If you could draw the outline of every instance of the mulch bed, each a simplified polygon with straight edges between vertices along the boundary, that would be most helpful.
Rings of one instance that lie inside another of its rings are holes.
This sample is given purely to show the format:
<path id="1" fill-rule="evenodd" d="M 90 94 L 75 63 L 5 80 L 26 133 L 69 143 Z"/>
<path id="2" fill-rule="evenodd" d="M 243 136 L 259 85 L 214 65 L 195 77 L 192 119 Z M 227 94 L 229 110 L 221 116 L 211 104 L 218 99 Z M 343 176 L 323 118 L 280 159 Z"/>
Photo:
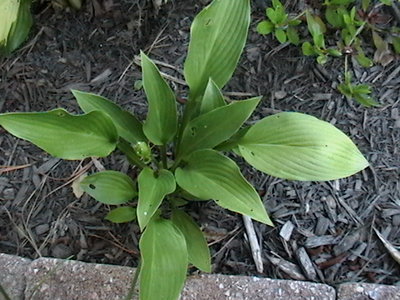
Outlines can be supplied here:
<path id="1" fill-rule="evenodd" d="M 265 37 L 255 33 L 255 26 L 263 16 L 262 1 L 254 7 L 253 19 L 247 45 L 233 79 L 224 90 L 229 97 L 265 95 L 252 121 L 279 111 L 297 111 L 310 114 L 334 124 L 348 134 L 366 156 L 372 166 L 349 178 L 327 182 L 291 182 L 271 177 L 248 167 L 238 158 L 244 174 L 257 188 L 276 225 L 274 228 L 255 223 L 264 261 L 264 273 L 257 274 L 241 217 L 218 207 L 211 202 L 192 203 L 187 209 L 202 226 L 212 247 L 213 273 L 257 275 L 275 278 L 292 278 L 333 284 L 346 281 L 359 281 L 391 284 L 399 282 L 400 268 L 374 233 L 374 228 L 394 245 L 400 244 L 400 84 L 400 64 L 398 58 L 385 67 L 377 65 L 369 69 L 355 69 L 356 78 L 373 86 L 376 98 L 382 105 L 377 108 L 367 109 L 344 98 L 335 90 L 343 67 L 341 60 L 332 60 L 325 66 L 316 65 L 314 59 L 302 56 L 298 48 L 287 45 L 280 45 L 269 36 Z M 182 83 L 182 66 L 187 48 L 191 21 L 206 1 L 171 1 L 157 13 L 148 1 L 93 0 L 88 2 L 80 12 L 58 11 L 47 5 L 36 7 L 34 28 L 27 44 L 8 58 L 0 60 L 0 112 L 25 111 L 43 111 L 61 106 L 72 112 L 80 111 L 69 89 L 80 89 L 102 94 L 144 119 L 146 108 L 143 91 L 134 89 L 134 83 L 141 78 L 140 68 L 132 61 L 142 48 L 150 57 L 163 63 L 159 65 L 162 71 L 173 77 L 171 84 L 184 99 L 187 89 Z M 84 261 L 135 266 L 137 261 L 139 229 L 136 224 L 115 225 L 103 219 L 109 208 L 84 195 L 79 200 L 72 194 L 71 183 L 77 174 L 96 171 L 96 164 L 91 160 L 67 162 L 52 158 L 36 147 L 0 130 L 0 252 L 35 258 L 39 256 L 68 257 Z M 111 157 L 99 160 L 103 167 L 135 174 L 121 154 L 117 152 Z"/>

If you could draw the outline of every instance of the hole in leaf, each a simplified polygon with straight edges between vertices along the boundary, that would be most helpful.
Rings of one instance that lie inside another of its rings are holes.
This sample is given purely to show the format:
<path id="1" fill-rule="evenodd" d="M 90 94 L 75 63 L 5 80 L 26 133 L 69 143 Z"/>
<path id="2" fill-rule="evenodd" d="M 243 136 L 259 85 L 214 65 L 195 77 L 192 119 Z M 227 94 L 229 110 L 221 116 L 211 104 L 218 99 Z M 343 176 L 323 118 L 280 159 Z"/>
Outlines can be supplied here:
<path id="1" fill-rule="evenodd" d="M 253 156 L 255 156 L 254 152 L 251 151 L 250 154 Z"/>
<path id="2" fill-rule="evenodd" d="M 95 188 L 96 190 L 96 186 L 93 184 L 89 184 L 89 188 L 94 190 Z"/>
<path id="3" fill-rule="evenodd" d="M 196 127 L 193 127 L 189 130 L 191 130 L 191 135 L 194 136 L 196 135 L 196 131 L 197 131 Z"/>
<path id="4" fill-rule="evenodd" d="M 209 26 L 212 22 L 212 19 L 208 19 L 205 24 L 205 26 Z"/>

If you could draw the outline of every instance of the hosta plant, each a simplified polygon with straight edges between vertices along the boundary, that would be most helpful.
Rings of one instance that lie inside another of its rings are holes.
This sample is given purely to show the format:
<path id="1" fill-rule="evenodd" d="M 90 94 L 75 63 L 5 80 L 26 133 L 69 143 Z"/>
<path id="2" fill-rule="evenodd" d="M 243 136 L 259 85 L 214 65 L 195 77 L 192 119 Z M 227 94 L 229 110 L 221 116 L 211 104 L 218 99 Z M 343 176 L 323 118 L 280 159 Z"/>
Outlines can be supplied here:
<path id="1" fill-rule="evenodd" d="M 13 135 L 31 142 L 54 156 L 69 160 L 79 160 L 91 157 L 105 157 L 115 150 L 123 152 L 131 163 L 139 169 L 137 179 L 114 170 L 104 171 L 92 174 L 83 179 L 80 185 L 83 190 L 100 202 L 116 206 L 105 218 L 115 222 L 126 222 L 137 220 L 142 233 L 140 239 L 141 260 L 139 279 L 140 300 L 178 299 L 186 277 L 188 263 L 205 272 L 211 272 L 210 255 L 206 241 L 201 231 L 189 214 L 185 212 L 185 204 L 194 201 L 213 200 L 223 208 L 249 216 L 255 220 L 273 226 L 256 190 L 245 178 L 232 157 L 240 156 L 253 167 L 268 174 L 285 179 L 318 181 L 335 179 L 349 176 L 365 168 L 368 163 L 352 141 L 342 132 L 329 123 L 308 115 L 294 112 L 284 112 L 266 117 L 249 127 L 244 124 L 260 102 L 261 97 L 227 102 L 221 91 L 234 72 L 245 43 L 250 22 L 250 0 L 215 0 L 195 18 L 191 28 L 191 38 L 184 68 L 185 78 L 189 87 L 189 96 L 182 115 L 179 114 L 175 93 L 161 75 L 157 67 L 145 54 L 141 52 L 142 80 L 148 104 L 148 113 L 144 123 L 140 122 L 134 115 L 118 106 L 104 97 L 80 91 L 72 91 L 84 114 L 74 115 L 62 109 L 45 112 L 21 113 L 4 113 L 0 115 L 0 125 Z"/>

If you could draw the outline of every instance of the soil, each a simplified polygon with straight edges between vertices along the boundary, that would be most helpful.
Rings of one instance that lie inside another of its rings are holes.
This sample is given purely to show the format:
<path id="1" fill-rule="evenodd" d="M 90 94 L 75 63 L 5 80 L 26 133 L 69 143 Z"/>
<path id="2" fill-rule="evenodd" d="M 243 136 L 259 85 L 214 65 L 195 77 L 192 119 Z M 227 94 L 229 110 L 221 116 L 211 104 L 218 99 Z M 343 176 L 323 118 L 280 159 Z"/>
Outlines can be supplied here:
<path id="1" fill-rule="evenodd" d="M 378 64 L 368 70 L 352 65 L 356 80 L 373 85 L 375 98 L 381 103 L 380 107 L 367 109 L 339 95 L 336 89 L 343 73 L 343 60 L 332 60 L 325 66 L 316 65 L 314 58 L 304 57 L 296 47 L 280 44 L 270 36 L 262 36 L 255 32 L 256 25 L 263 17 L 264 1 L 257 1 L 254 6 L 248 42 L 236 72 L 224 91 L 230 97 L 237 99 L 241 96 L 265 95 L 252 121 L 279 111 L 296 111 L 310 114 L 332 123 L 351 137 L 371 164 L 367 169 L 349 178 L 326 182 L 289 182 L 257 172 L 238 159 L 246 178 L 255 185 L 275 223 L 274 228 L 254 222 L 264 261 L 264 273 L 257 273 L 241 217 L 218 207 L 212 202 L 193 203 L 187 209 L 201 225 L 211 246 L 214 273 L 255 275 L 276 278 L 290 278 L 335 284 L 346 281 L 370 282 L 391 284 L 399 282 L 400 268 L 374 232 L 378 230 L 393 245 L 400 244 L 400 109 L 400 62 L 396 57 L 385 67 Z M 94 92 L 114 100 L 143 119 L 146 112 L 145 98 L 142 90 L 134 90 L 134 83 L 141 78 L 140 70 L 133 61 L 141 48 L 157 61 L 162 71 L 173 77 L 171 84 L 184 100 L 187 89 L 182 83 L 182 66 L 187 48 L 191 21 L 207 1 L 170 1 L 157 13 L 150 1 L 128 0 L 93 0 L 86 3 L 81 11 L 59 11 L 47 4 L 35 8 L 35 25 L 27 44 L 11 56 L 0 61 L 0 112 L 27 111 L 43 111 L 62 106 L 71 112 L 80 111 L 69 90 L 76 89 Z M 110 208 L 85 195 L 78 200 L 72 192 L 71 183 L 80 173 L 96 171 L 102 164 L 106 169 L 121 170 L 135 176 L 136 170 L 131 168 L 119 152 L 100 160 L 64 161 L 53 158 L 29 143 L 15 138 L 0 128 L 0 252 L 32 258 L 48 256 L 77 259 L 83 261 L 135 266 L 137 262 L 139 229 L 135 223 L 118 225 L 103 220 Z M 295 11 L 302 1 L 292 1 L 289 6 Z M 393 22 L 400 23 L 393 13 Z"/>

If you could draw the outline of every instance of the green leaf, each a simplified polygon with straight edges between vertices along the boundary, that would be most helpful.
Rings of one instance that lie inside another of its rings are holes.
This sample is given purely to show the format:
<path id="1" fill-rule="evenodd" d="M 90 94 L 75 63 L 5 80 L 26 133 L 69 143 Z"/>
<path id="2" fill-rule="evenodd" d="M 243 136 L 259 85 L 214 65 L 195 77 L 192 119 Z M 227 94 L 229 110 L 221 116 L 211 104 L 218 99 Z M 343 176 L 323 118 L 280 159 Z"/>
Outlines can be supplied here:
<path id="1" fill-rule="evenodd" d="M 288 40 L 289 40 L 292 44 L 297 45 L 300 43 L 300 39 L 297 31 L 294 27 L 290 26 L 289 26 L 286 33 L 287 33 Z"/>
<path id="2" fill-rule="evenodd" d="M 364 67 L 369 67 L 373 66 L 373 61 L 367 57 L 365 55 L 363 52 L 359 52 L 356 56 L 356 59 L 359 64 Z"/>
<path id="3" fill-rule="evenodd" d="M 13 26 L 17 22 L 18 16 L 18 12 L 20 4 L 18 1 L 1 1 L 0 4 L 0 17 L 1 15 L 0 22 L 0 47 L 3 48 L 2 50 L 7 47 L 8 37 L 9 39 L 10 32 Z"/>
<path id="4" fill-rule="evenodd" d="M 213 110 L 219 107 L 225 106 L 227 104 L 226 103 L 222 94 L 220 90 L 213 80 L 210 78 L 203 97 L 200 108 L 200 114 L 204 114 Z"/>
<path id="5" fill-rule="evenodd" d="M 308 115 L 291 112 L 285 112 L 264 118 L 249 129 L 239 143 L 239 149 L 241 154 L 248 163 L 259 170 L 276 177 L 294 180 L 311 180 L 316 181 L 331 180 L 349 176 L 367 167 L 368 163 L 352 141 L 342 132 L 329 123 Z"/>
<path id="6" fill-rule="evenodd" d="M 353 88 L 354 93 L 366 94 L 370 94 L 372 91 L 372 87 L 366 84 L 358 84 L 360 85 L 355 85 Z"/>
<path id="7" fill-rule="evenodd" d="M 299 19 L 293 19 L 288 21 L 288 25 L 292 26 L 296 26 L 300 24 L 301 24 L 302 21 Z"/>
<path id="8" fill-rule="evenodd" d="M 392 0 L 380 0 L 380 2 L 388 6 L 391 6 L 392 4 Z"/>
<path id="9" fill-rule="evenodd" d="M 342 83 L 338 85 L 338 90 L 345 96 L 349 99 L 350 99 L 354 96 L 353 95 L 352 89 L 350 89 L 349 85 L 345 83 Z"/>
<path id="10" fill-rule="evenodd" d="M 31 27 L 33 22 L 31 13 L 30 8 L 31 10 L 31 1 L 27 0 L 21 0 L 16 23 L 14 23 L 11 29 L 7 47 L 8 49 L 8 53 L 10 53 L 16 49 L 25 41 L 28 36 Z"/>
<path id="11" fill-rule="evenodd" d="M 125 223 L 130 222 L 136 219 L 136 209 L 132 207 L 128 206 L 123 206 L 125 207 L 119 207 L 114 209 L 109 212 L 105 218 L 105 219 L 110 221 L 114 223 Z"/>
<path id="12" fill-rule="evenodd" d="M 112 120 L 118 132 L 118 135 L 133 144 L 140 141 L 145 141 L 148 139 L 143 135 L 142 125 L 132 114 L 127 111 L 123 110 L 116 104 L 105 98 L 101 96 L 90 93 L 75 90 L 71 90 L 78 103 L 81 109 L 86 113 L 94 111 L 101 111 L 108 115 Z"/>
<path id="13" fill-rule="evenodd" d="M 142 236 L 139 243 L 142 263 L 139 276 L 140 288 L 140 300 L 151 300 L 155 299 L 172 300 L 177 300 L 184 285 L 187 270 L 188 258 L 187 247 L 185 239 L 182 233 L 170 220 L 158 219 L 150 222 L 147 227 Z"/>
<path id="14" fill-rule="evenodd" d="M 272 0 L 273 7 L 276 9 L 277 8 L 283 8 L 283 4 L 278 0 Z"/>
<path id="15" fill-rule="evenodd" d="M 192 24 L 191 31 L 191 38 L 187 57 L 184 67 L 185 78 L 190 88 L 190 92 L 193 98 L 203 93 L 210 77 L 220 89 L 229 81 L 235 69 L 245 44 L 250 22 L 250 0 L 233 1 L 229 0 L 219 0 L 213 2 L 198 14 Z"/>
<path id="16" fill-rule="evenodd" d="M 381 105 L 371 97 L 371 96 L 363 94 L 354 94 L 354 99 L 359 103 L 367 107 L 371 107 L 375 106 L 377 107 Z"/>
<path id="17" fill-rule="evenodd" d="M 191 263 L 199 269 L 205 272 L 211 272 L 211 261 L 210 252 L 205 238 L 199 227 L 193 220 L 190 216 L 181 210 L 175 209 L 172 215 L 172 221 L 179 229 L 183 234 L 185 238 L 187 246 L 188 252 L 188 258 L 190 263 Z"/>
<path id="18" fill-rule="evenodd" d="M 22 42 L 24 42 L 28 35 L 33 22 L 30 10 L 31 6 L 31 1 L 25 0 L 21 0 L 19 1 L 1 1 L 0 6 L 0 54 L 4 54 L 7 55 L 19 47 Z"/>
<path id="19" fill-rule="evenodd" d="M 82 159 L 93 156 L 102 157 L 109 155 L 115 149 L 118 138 L 117 131 L 112 121 L 108 116 L 101 112 L 93 112 L 83 115 L 72 115 L 62 109 L 56 109 L 48 112 L 24 113 L 8 113 L 0 114 L 0 125 L 9 132 L 17 137 L 31 142 L 39 147 L 53 156 L 69 160 Z"/>
<path id="20" fill-rule="evenodd" d="M 392 37 L 392 41 L 393 47 L 396 53 L 399 54 L 400 54 L 400 37 L 394 37 L 396 36 Z"/>
<path id="21" fill-rule="evenodd" d="M 258 23 L 257 28 L 256 27 L 257 32 L 264 35 L 268 34 L 272 32 L 274 28 L 274 26 L 271 22 L 267 21 L 260 21 L 262 22 Z"/>
<path id="22" fill-rule="evenodd" d="M 198 149 L 212 148 L 231 137 L 242 125 L 249 117 L 261 99 L 259 96 L 248 100 L 237 101 L 225 106 L 217 108 L 190 121 L 183 131 L 182 140 L 179 148 L 178 159 Z"/>
<path id="23" fill-rule="evenodd" d="M 201 199 L 214 199 L 220 206 L 242 214 L 247 215 L 256 220 L 272 226 L 272 223 L 267 214 L 260 198 L 253 186 L 243 177 L 238 166 L 232 160 L 213 150 L 207 149 L 194 152 L 185 160 L 186 166 L 176 169 L 175 174 L 177 184 L 188 192 Z"/>
<path id="24" fill-rule="evenodd" d="M 322 34 L 322 30 L 319 23 L 316 20 L 314 16 L 307 11 L 306 15 L 307 21 L 308 31 L 309 29 L 310 34 L 314 37 Z"/>
<path id="25" fill-rule="evenodd" d="M 307 11 L 306 15 L 307 19 L 307 23 L 308 29 L 313 38 L 314 43 L 317 47 L 321 48 L 325 48 L 325 43 L 323 34 L 326 30 L 325 26 L 321 19 L 317 16 L 312 15 Z"/>
<path id="26" fill-rule="evenodd" d="M 371 0 L 362 0 L 362 10 L 365 11 L 368 9 L 371 3 Z"/>
<path id="27" fill-rule="evenodd" d="M 278 21 L 279 17 L 277 11 L 273 8 L 267 8 L 266 10 L 266 14 L 269 19 L 270 19 L 272 23 L 276 25 L 277 23 L 278 25 Z"/>
<path id="28" fill-rule="evenodd" d="M 308 56 L 310 56 L 315 54 L 314 48 L 310 42 L 307 41 L 302 44 L 302 49 L 303 55 Z"/>
<path id="29" fill-rule="evenodd" d="M 326 63 L 328 60 L 328 59 L 327 55 L 319 55 L 317 58 L 317 60 L 318 64 L 322 65 Z"/>
<path id="30" fill-rule="evenodd" d="M 125 203 L 133 199 L 137 194 L 136 188 L 134 183 L 130 177 L 120 172 L 116 171 L 102 171 L 86 177 L 81 181 L 80 185 L 83 190 L 98 201 L 105 204 L 116 205 Z"/>
<path id="31" fill-rule="evenodd" d="M 143 129 L 145 134 L 151 142 L 157 145 L 164 145 L 173 139 L 177 131 L 177 112 L 175 95 L 174 93 L 166 82 L 162 77 L 158 69 L 152 61 L 141 51 L 141 61 L 143 76 L 143 85 L 149 106 L 146 120 L 144 124 Z"/>
<path id="32" fill-rule="evenodd" d="M 327 48 L 327 52 L 330 53 L 328 54 L 336 57 L 338 57 L 342 56 L 341 50 L 340 52 L 338 49 L 333 48 L 329 48 L 328 50 Z"/>
<path id="33" fill-rule="evenodd" d="M 345 8 L 341 7 L 328 6 L 326 9 L 325 13 L 325 17 L 328 23 L 334 27 L 337 28 L 342 28 L 345 26 L 343 18 L 343 16 L 347 11 Z"/>
<path id="34" fill-rule="evenodd" d="M 176 187 L 175 179 L 173 175 L 170 171 L 166 170 L 160 170 L 156 175 L 151 168 L 144 168 L 138 176 L 139 196 L 137 211 L 138 223 L 142 231 L 146 226 L 159 207 L 163 200 L 166 195 L 171 193 L 175 191 Z"/>
<path id="35" fill-rule="evenodd" d="M 287 39 L 287 38 L 286 34 L 284 30 L 280 28 L 275 31 L 275 35 L 277 39 L 280 43 L 285 43 Z"/>

